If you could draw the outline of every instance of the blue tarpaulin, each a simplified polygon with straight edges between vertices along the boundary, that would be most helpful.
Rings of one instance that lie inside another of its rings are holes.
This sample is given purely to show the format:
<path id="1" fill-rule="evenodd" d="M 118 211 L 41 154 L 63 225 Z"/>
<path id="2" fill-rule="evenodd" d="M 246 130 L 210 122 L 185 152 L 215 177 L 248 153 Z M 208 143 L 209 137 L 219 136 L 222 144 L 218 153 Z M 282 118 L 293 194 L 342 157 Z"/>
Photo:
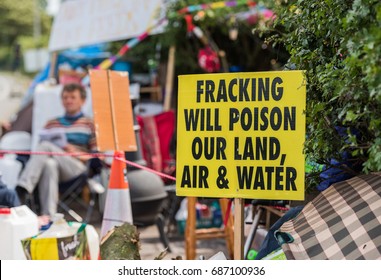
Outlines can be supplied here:
<path id="1" fill-rule="evenodd" d="M 79 66 L 85 69 L 89 67 L 94 67 L 101 63 L 104 59 L 108 58 L 111 54 L 106 51 L 107 44 L 95 44 L 97 45 L 92 45 L 75 49 L 66 50 L 61 52 L 57 56 L 57 61 L 54 72 L 57 77 L 58 70 L 61 65 L 65 64 L 69 65 L 73 69 L 77 69 Z M 44 70 L 37 74 L 33 80 L 21 104 L 21 109 L 25 106 L 32 100 L 34 91 L 36 86 L 40 83 L 48 79 L 50 71 L 51 63 L 49 62 L 46 66 Z"/>

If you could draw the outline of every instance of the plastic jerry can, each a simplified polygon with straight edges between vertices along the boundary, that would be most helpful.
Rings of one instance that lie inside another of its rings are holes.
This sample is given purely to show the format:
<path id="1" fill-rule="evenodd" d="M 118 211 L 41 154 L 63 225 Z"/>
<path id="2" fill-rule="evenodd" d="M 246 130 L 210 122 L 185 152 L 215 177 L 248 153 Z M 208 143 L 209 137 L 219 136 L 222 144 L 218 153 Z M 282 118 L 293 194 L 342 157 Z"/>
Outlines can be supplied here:
<path id="1" fill-rule="evenodd" d="M 21 240 L 38 234 L 38 220 L 37 215 L 30 210 L 26 205 L 10 208 L 0 208 L 0 260 L 25 260 L 26 258 L 22 247 Z"/>
<path id="2" fill-rule="evenodd" d="M 86 231 L 87 240 L 89 248 L 90 258 L 92 260 L 99 260 L 100 246 L 99 236 L 94 226 L 87 224 L 85 229 Z M 73 222 L 72 221 L 72 226 L 76 228 L 77 230 L 81 225 L 81 223 Z"/>
<path id="3" fill-rule="evenodd" d="M 38 237 L 39 238 L 58 238 L 67 237 L 75 234 L 77 230 L 76 228 L 70 227 L 65 219 L 64 220 L 64 215 L 60 213 L 55 213 L 51 218 L 52 222 L 53 222 L 51 226 L 45 231 L 41 233 Z"/>

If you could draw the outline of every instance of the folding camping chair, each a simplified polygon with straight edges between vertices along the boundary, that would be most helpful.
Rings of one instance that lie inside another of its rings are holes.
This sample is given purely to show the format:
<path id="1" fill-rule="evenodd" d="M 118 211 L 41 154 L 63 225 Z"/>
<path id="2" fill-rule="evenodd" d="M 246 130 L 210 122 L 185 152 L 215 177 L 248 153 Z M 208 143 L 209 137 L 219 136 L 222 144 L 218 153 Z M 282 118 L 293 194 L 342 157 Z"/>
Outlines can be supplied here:
<path id="1" fill-rule="evenodd" d="M 58 207 L 68 213 L 74 219 L 79 222 L 89 222 L 93 213 L 96 200 L 97 200 L 97 195 L 102 193 L 106 190 L 102 185 L 93 178 L 93 174 L 99 174 L 100 170 L 103 166 L 102 162 L 97 158 L 93 158 L 87 162 L 87 170 L 75 178 L 69 181 L 65 182 L 59 184 L 59 190 L 60 194 L 59 198 Z M 82 210 L 86 210 L 85 219 L 78 213 L 78 205 Z M 85 191 L 87 191 L 88 196 L 86 199 Z"/>
<path id="2" fill-rule="evenodd" d="M 103 163 L 98 158 L 94 158 L 88 161 L 86 170 L 76 177 L 68 181 L 59 183 L 59 189 L 58 212 L 64 211 L 73 219 L 78 222 L 83 222 L 88 223 L 92 216 L 98 195 L 104 192 L 105 190 L 101 183 L 94 179 L 95 175 L 99 173 L 99 169 L 103 167 Z M 26 203 L 35 213 L 39 214 L 40 210 L 39 199 L 39 191 L 37 187 L 33 193 L 28 196 Z"/>

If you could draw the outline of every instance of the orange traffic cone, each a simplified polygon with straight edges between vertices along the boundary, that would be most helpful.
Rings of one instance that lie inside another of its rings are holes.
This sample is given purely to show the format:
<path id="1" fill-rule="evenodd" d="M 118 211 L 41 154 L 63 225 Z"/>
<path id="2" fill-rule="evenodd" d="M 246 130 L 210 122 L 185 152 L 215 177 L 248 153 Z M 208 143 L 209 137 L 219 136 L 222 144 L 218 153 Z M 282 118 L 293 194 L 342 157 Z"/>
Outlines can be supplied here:
<path id="1" fill-rule="evenodd" d="M 131 202 L 128 182 L 126 177 L 127 171 L 125 162 L 116 159 L 116 157 L 120 158 L 124 158 L 124 153 L 119 151 L 115 151 L 111 169 L 109 185 L 106 198 L 104 211 L 101 232 L 101 238 L 105 236 L 107 232 L 113 228 L 114 226 L 118 226 L 126 222 L 133 224 Z"/>

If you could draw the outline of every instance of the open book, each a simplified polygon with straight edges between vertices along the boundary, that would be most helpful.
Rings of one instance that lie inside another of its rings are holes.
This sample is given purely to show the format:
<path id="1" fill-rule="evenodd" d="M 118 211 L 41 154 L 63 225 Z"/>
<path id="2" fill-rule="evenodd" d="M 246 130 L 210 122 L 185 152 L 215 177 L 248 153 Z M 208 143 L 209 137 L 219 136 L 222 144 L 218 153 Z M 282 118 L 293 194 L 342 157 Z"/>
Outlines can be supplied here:
<path id="1" fill-rule="evenodd" d="M 50 129 L 42 129 L 39 133 L 40 141 L 47 141 L 51 142 L 61 148 L 65 147 L 67 144 L 67 140 L 65 132 L 65 130 L 61 128 L 52 128 Z"/>

